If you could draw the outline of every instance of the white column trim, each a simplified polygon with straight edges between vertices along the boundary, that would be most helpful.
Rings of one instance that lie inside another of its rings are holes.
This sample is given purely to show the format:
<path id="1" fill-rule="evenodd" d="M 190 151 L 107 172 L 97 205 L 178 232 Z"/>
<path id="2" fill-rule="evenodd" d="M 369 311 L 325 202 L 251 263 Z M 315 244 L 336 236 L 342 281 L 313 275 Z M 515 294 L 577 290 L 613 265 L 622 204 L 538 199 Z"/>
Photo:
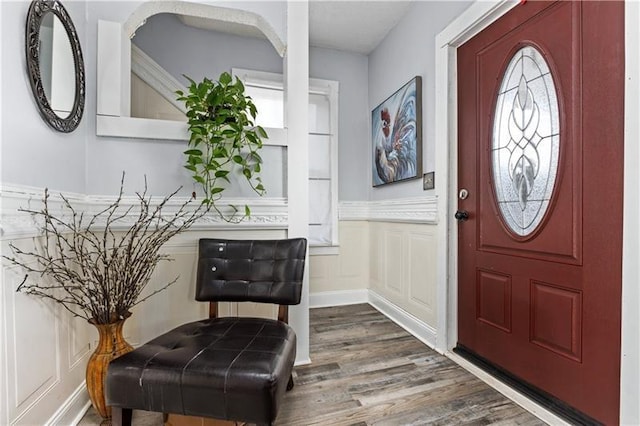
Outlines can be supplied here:
<path id="1" fill-rule="evenodd" d="M 622 308 L 622 320 L 620 404 L 620 424 L 640 424 L 640 350 L 640 288 L 638 284 L 640 280 L 640 214 L 640 172 L 638 168 L 640 161 L 640 149 L 638 145 L 640 138 L 640 127 L 638 120 L 640 113 L 640 100 L 637 96 L 640 92 L 640 26 L 640 2 L 625 2 L 625 96 L 624 189 L 623 230 L 623 241 Z"/>
<path id="2" fill-rule="evenodd" d="M 285 87 L 285 125 L 289 142 L 287 152 L 287 192 L 289 199 L 288 210 L 289 214 L 288 237 L 308 237 L 309 229 L 309 198 L 308 189 L 309 167 L 308 109 L 309 97 L 309 5 L 307 0 L 287 2 L 287 51 L 285 57 L 284 77 Z M 301 300 L 300 304 L 290 309 L 290 323 L 296 332 L 297 338 L 297 360 L 309 359 L 309 257 L 307 253 Z"/>

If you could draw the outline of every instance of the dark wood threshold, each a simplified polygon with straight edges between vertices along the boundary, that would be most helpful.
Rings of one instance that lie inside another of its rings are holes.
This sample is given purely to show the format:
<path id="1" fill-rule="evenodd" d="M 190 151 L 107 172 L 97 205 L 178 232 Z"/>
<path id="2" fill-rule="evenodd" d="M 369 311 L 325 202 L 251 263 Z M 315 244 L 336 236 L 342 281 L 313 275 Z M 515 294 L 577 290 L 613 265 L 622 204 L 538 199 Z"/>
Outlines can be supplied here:
<path id="1" fill-rule="evenodd" d="M 572 424 L 591 426 L 599 426 L 603 424 L 546 392 L 522 380 L 484 358 L 476 354 L 462 345 L 457 345 L 452 351 L 469 361 L 502 382 L 536 402 L 555 414 Z"/>

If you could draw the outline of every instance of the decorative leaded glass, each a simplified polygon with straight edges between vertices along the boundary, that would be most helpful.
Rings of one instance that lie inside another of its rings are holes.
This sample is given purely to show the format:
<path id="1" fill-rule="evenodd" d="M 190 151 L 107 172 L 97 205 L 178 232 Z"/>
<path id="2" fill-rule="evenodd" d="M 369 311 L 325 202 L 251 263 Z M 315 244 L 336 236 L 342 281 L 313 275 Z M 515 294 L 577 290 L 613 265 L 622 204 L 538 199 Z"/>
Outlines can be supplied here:
<path id="1" fill-rule="evenodd" d="M 548 65 L 540 52 L 531 45 L 518 50 L 511 60 L 504 74 L 497 98 L 493 127 L 492 144 L 492 157 L 493 179 L 498 205 L 505 222 L 514 233 L 521 236 L 526 236 L 532 233 L 540 223 L 549 206 L 556 179 L 559 159 L 560 129 L 558 104 L 556 88 Z"/>

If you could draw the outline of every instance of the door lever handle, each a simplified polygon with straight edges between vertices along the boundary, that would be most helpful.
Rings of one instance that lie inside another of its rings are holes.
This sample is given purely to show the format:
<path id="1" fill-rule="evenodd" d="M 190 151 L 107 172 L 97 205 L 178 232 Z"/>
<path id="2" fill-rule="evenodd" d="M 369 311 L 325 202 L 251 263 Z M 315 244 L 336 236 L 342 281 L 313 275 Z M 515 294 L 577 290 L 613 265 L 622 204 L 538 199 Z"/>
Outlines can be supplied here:
<path id="1" fill-rule="evenodd" d="M 456 220 L 461 221 L 466 221 L 469 217 L 469 213 L 466 211 L 457 210 L 454 216 Z"/>

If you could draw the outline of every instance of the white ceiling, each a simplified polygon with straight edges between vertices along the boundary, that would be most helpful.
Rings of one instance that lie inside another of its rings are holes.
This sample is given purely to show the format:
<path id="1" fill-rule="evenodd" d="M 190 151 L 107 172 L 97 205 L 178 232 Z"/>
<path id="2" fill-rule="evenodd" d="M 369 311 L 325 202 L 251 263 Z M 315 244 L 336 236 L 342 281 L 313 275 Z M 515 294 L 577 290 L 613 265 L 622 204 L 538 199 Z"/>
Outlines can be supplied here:
<path id="1" fill-rule="evenodd" d="M 309 34 L 311 46 L 323 47 L 368 55 L 385 37 L 389 32 L 402 18 L 413 0 L 385 0 L 367 1 L 333 0 L 311 0 L 309 8 Z M 179 16 L 180 20 L 186 25 L 198 28 L 252 37 L 265 38 L 263 34 L 256 28 L 240 24 L 233 24 L 216 20 Z"/>
<path id="2" fill-rule="evenodd" d="M 309 11 L 309 29 L 310 45 L 318 47 L 324 47 L 358 53 L 367 55 L 379 45 L 389 32 L 402 19 L 412 1 L 389 0 L 385 1 L 337 1 L 315 0 L 310 2 Z"/>

